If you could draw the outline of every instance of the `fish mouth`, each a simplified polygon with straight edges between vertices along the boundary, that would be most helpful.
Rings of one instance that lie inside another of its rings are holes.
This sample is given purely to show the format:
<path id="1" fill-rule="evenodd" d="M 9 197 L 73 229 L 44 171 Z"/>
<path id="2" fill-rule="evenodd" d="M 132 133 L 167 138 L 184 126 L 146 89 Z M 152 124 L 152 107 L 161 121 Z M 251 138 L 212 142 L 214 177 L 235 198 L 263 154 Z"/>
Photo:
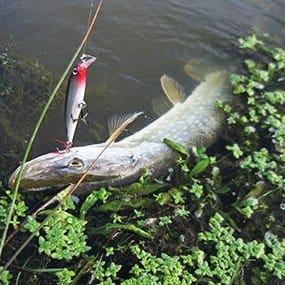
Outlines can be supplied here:
<path id="1" fill-rule="evenodd" d="M 97 58 L 94 56 L 88 55 L 84 53 L 83 53 L 81 57 L 80 58 L 80 62 L 81 60 L 80 64 L 82 67 L 87 68 L 94 62 L 95 62 Z"/>
<path id="2" fill-rule="evenodd" d="M 39 173 L 31 172 L 24 165 L 24 170 L 21 177 L 20 182 L 19 188 L 21 193 L 30 192 L 37 192 L 44 191 L 48 190 L 53 192 L 58 191 L 66 187 L 71 184 L 76 184 L 81 177 L 84 173 L 61 174 L 55 166 L 51 171 L 48 171 L 48 167 L 43 171 L 39 171 Z M 103 183 L 112 180 L 118 179 L 121 177 L 118 175 L 100 175 L 88 174 L 78 188 L 85 188 L 87 184 L 94 185 Z M 20 165 L 11 175 L 8 182 L 9 188 L 13 190 L 15 188 L 18 175 L 20 171 Z"/>

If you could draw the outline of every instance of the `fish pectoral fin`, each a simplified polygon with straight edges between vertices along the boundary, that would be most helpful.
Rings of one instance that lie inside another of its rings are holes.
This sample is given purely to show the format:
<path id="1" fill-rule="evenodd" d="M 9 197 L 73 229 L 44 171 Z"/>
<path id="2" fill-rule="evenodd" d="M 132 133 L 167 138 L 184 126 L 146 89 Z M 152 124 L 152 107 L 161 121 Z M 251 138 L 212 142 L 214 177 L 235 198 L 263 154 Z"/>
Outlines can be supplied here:
<path id="1" fill-rule="evenodd" d="M 160 116 L 169 111 L 173 106 L 166 97 L 162 96 L 156 96 L 156 97 L 152 99 L 151 104 L 153 111 L 159 116 Z"/>
<path id="2" fill-rule="evenodd" d="M 142 114 L 144 113 L 142 112 L 134 112 L 136 113 L 132 113 L 117 115 L 115 115 L 108 120 L 109 137 L 107 141 L 106 140 L 106 144 L 110 143 L 116 140 L 127 127 L 129 124 L 133 122 L 136 118 Z"/>
<path id="3" fill-rule="evenodd" d="M 205 81 L 206 78 L 205 77 L 211 70 L 208 63 L 206 65 L 205 60 L 199 59 L 191 59 L 185 64 L 184 69 L 185 73 L 192 79 L 196 81 L 201 82 Z"/>
<path id="4" fill-rule="evenodd" d="M 175 105 L 184 101 L 186 96 L 183 88 L 178 82 L 169 76 L 164 74 L 165 75 L 162 75 L 160 79 L 161 85 L 162 88 L 169 101 L 174 105 Z"/>

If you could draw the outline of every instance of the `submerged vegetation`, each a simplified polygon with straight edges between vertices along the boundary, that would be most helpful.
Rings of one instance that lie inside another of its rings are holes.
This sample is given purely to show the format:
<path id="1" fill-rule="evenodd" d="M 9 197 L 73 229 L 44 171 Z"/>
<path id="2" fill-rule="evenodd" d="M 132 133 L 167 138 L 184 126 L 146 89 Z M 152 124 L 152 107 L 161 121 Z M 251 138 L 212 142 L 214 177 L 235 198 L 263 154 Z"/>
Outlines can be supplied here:
<path id="1" fill-rule="evenodd" d="M 243 51 L 242 55 L 245 59 L 240 72 L 231 75 L 232 92 L 236 98 L 235 104 L 230 105 L 225 102 L 217 102 L 217 106 L 226 114 L 227 127 L 223 139 L 224 145 L 210 148 L 194 148 L 189 152 L 180 145 L 165 139 L 165 143 L 178 153 L 177 163 L 165 179 L 154 181 L 145 173 L 139 181 L 123 188 L 98 189 L 78 202 L 69 199 L 49 220 L 29 245 L 9 268 L 1 272 L 1 281 L 6 284 L 77 284 L 280 284 L 285 277 L 285 239 L 284 235 L 285 185 L 285 117 L 284 113 L 285 97 L 285 49 L 273 47 L 264 40 L 253 35 L 239 40 L 239 46 Z M 26 238 L 51 211 L 47 209 L 40 212 L 36 218 L 27 215 L 32 212 L 35 199 L 43 201 L 45 196 L 43 192 L 23 197 L 19 194 L 10 227 L 15 229 L 26 216 L 28 221 L 18 234 L 5 247 L 1 265 L 2 269 L 8 259 Z M 0 203 L 0 228 L 4 228 L 12 194 L 3 188 Z"/>
<path id="2" fill-rule="evenodd" d="M 22 157 L 28 137 L 32 130 L 37 118 L 47 99 L 49 97 L 54 79 L 51 73 L 44 68 L 38 61 L 29 57 L 23 55 L 19 50 L 15 41 L 11 40 L 0 42 L 0 103 L 1 107 L 0 122 L 1 136 L 0 140 L 1 144 L 0 165 L 0 179 L 4 178 L 8 170 L 15 168 Z M 59 99 L 63 99 L 62 95 Z"/>

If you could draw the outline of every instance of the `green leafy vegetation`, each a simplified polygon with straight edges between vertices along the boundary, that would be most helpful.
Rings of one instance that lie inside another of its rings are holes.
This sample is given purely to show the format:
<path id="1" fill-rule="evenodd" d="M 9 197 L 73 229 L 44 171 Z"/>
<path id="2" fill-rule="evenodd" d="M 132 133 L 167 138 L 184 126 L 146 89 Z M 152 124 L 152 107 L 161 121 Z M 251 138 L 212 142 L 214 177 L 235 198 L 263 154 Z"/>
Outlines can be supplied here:
<path id="1" fill-rule="evenodd" d="M 158 257 L 141 249 L 139 245 L 135 245 L 131 247 L 131 251 L 137 258 L 140 261 L 134 265 L 130 271 L 133 276 L 131 279 L 126 280 L 121 284 L 147 284 L 148 280 L 152 280 L 157 284 L 196 284 L 196 282 L 208 284 L 231 284 L 237 278 L 241 268 L 248 266 L 249 263 L 255 263 L 261 259 L 264 263 L 264 268 L 267 272 L 260 272 L 260 277 L 274 275 L 281 279 L 284 274 L 284 269 L 285 263 L 282 259 L 285 253 L 285 241 L 280 242 L 274 235 L 267 239 L 265 243 L 254 240 L 246 243 L 242 238 L 235 238 L 233 228 L 223 225 L 224 219 L 220 214 L 216 213 L 209 221 L 210 230 L 198 234 L 198 240 L 204 244 L 212 247 L 213 249 L 210 255 L 206 252 L 196 247 L 192 247 L 186 255 L 184 254 L 172 256 L 163 253 Z M 266 250 L 272 253 L 265 254 Z M 265 278 L 259 281 L 266 282 Z"/>
<path id="2" fill-rule="evenodd" d="M 240 73 L 231 74 L 230 79 L 235 100 L 231 106 L 226 102 L 217 102 L 216 106 L 225 113 L 227 126 L 223 141 L 209 149 L 203 147 L 187 150 L 182 146 L 167 139 L 163 140 L 178 156 L 176 164 L 164 179 L 153 181 L 146 172 L 137 182 L 122 188 L 101 188 L 84 197 L 77 205 L 70 199 L 51 217 L 26 250 L 17 259 L 17 269 L 11 267 L 1 273 L 0 278 L 4 284 L 14 283 L 20 270 L 22 280 L 29 284 L 37 284 L 36 276 L 40 274 L 46 277 L 46 284 L 252 284 L 282 284 L 285 277 L 284 199 L 285 195 L 285 119 L 284 111 L 285 97 L 285 49 L 273 47 L 265 40 L 253 35 L 238 41 L 245 59 L 239 69 Z M 23 197 L 19 195 L 10 228 L 16 228 L 25 216 L 29 220 L 5 249 L 5 256 L 11 256 L 21 240 L 27 236 L 29 231 L 35 231 L 38 225 L 52 210 L 42 210 L 36 219 L 28 216 L 36 198 L 42 202 L 44 195 Z M 5 221 L 12 194 L 4 189 L 0 201 L 1 230 Z"/>

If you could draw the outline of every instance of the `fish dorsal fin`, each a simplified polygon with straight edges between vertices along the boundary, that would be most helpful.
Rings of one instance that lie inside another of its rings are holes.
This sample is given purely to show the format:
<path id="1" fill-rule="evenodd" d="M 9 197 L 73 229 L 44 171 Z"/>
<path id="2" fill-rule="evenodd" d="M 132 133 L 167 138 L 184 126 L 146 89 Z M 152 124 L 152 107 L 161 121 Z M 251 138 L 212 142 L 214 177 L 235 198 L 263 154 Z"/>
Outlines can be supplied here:
<path id="1" fill-rule="evenodd" d="M 117 115 L 112 116 L 108 122 L 109 134 L 110 135 L 106 142 L 106 144 L 108 144 L 115 141 L 121 134 L 126 128 L 129 124 L 133 122 L 136 118 L 142 114 L 144 113 L 142 112 L 134 112 L 136 113 L 132 113 Z"/>
<path id="2" fill-rule="evenodd" d="M 154 98 L 153 98 L 151 102 L 151 105 L 154 112 L 159 116 L 163 115 L 165 113 L 170 110 L 173 106 L 165 96 L 158 96 Z"/>
<path id="3" fill-rule="evenodd" d="M 183 87 L 176 81 L 172 78 L 164 74 L 164 75 L 161 76 L 160 80 L 162 88 L 168 99 L 173 105 L 175 105 L 184 101 L 185 97 L 185 93 Z"/>

